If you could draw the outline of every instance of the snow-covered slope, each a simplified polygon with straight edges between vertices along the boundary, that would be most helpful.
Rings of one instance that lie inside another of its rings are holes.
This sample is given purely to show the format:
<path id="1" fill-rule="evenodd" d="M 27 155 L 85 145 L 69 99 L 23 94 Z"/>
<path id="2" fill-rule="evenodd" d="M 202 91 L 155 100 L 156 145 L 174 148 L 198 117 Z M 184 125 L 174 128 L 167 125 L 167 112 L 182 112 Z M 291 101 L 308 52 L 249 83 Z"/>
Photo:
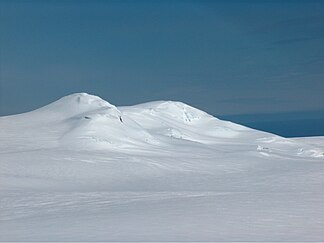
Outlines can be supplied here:
<path id="1" fill-rule="evenodd" d="M 198 241 L 240 240 L 251 241 L 320 240 L 324 238 L 322 227 L 324 223 L 324 197 L 322 193 L 324 181 L 324 141 L 323 137 L 290 139 L 259 131 L 216 118 L 202 111 L 180 102 L 160 101 L 125 107 L 117 107 L 98 97 L 84 93 L 70 95 L 37 110 L 13 116 L 0 117 L 0 240 L 11 241 Z"/>

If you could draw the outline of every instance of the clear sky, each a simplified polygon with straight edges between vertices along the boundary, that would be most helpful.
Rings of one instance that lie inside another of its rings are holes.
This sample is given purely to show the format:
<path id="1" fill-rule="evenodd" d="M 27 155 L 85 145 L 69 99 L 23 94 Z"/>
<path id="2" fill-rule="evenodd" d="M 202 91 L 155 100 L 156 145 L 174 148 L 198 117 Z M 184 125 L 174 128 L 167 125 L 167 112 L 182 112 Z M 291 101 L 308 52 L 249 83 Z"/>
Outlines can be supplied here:
<path id="1" fill-rule="evenodd" d="M 295 112 L 302 114 L 309 112 L 323 114 L 324 106 L 324 1 L 305 0 L 259 1 L 182 1 L 178 0 L 124 1 L 93 0 L 85 1 L 58 1 L 0 0 L 1 13 L 0 26 L 1 30 L 0 37 L 0 115 L 20 113 L 37 108 L 68 94 L 76 92 L 86 92 L 98 95 L 116 105 L 129 105 L 154 100 L 179 100 L 197 107 L 217 116 L 256 114 L 273 114 Z"/>

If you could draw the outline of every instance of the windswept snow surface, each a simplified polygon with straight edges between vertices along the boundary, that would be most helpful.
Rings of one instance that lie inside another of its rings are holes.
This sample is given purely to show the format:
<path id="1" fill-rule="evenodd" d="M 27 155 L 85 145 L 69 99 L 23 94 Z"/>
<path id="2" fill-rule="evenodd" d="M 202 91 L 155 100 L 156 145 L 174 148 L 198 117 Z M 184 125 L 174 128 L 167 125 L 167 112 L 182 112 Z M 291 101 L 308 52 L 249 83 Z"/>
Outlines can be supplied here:
<path id="1" fill-rule="evenodd" d="M 229 122 L 220 120 L 204 112 L 180 102 L 160 101 L 125 107 L 117 107 L 95 96 L 84 93 L 80 93 L 67 96 L 38 110 L 22 114 L 0 118 L 0 241 L 320 241 L 324 239 L 324 137 L 289 139 L 251 129 Z"/>

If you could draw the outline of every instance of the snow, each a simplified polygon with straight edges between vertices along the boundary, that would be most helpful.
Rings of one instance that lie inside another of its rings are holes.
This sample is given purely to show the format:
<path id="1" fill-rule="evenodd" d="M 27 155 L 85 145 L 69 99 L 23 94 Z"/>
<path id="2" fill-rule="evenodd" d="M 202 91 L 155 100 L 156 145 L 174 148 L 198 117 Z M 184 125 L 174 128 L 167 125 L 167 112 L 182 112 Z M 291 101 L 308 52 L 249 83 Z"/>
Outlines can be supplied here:
<path id="1" fill-rule="evenodd" d="M 117 107 L 98 97 L 84 93 L 77 93 L 65 97 L 51 104 L 31 112 L 12 116 L 0 117 L 0 241 L 321 241 L 324 237 L 323 227 L 324 223 L 324 137 L 288 139 L 218 119 L 204 112 L 180 102 L 160 101 L 125 107 Z"/>

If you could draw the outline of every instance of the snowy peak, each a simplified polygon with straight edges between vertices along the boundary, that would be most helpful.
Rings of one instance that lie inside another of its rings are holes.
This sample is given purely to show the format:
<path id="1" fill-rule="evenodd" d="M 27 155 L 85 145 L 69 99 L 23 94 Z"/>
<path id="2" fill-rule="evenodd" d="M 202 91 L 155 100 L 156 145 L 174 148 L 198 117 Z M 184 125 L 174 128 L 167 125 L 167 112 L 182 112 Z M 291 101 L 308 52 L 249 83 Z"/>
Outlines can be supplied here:
<path id="1" fill-rule="evenodd" d="M 132 109 L 136 110 L 144 114 L 157 115 L 168 117 L 172 119 L 176 119 L 183 122 L 188 124 L 192 122 L 197 121 L 203 118 L 212 118 L 212 116 L 203 111 L 200 110 L 190 106 L 184 103 L 176 101 L 156 101 L 154 102 L 150 102 L 133 106 L 132 105 Z"/>
<path id="2" fill-rule="evenodd" d="M 85 93 L 76 93 L 64 97 L 48 105 L 36 110 L 36 112 L 44 112 L 50 114 L 54 114 L 62 117 L 63 118 L 71 117 L 77 115 L 83 114 L 83 113 L 99 111 L 104 110 L 112 110 L 116 111 L 118 109 L 113 105 L 97 96 L 92 95 Z"/>
<path id="3" fill-rule="evenodd" d="M 121 107 L 120 110 L 125 114 L 131 117 L 149 131 L 153 133 L 170 137 L 208 144 L 215 143 L 215 139 L 222 138 L 231 138 L 238 137 L 248 132 L 251 136 L 251 132 L 255 134 L 259 134 L 259 132 L 227 121 L 223 121 L 216 118 L 203 111 L 190 106 L 181 102 L 173 101 L 155 101 L 128 107 Z"/>
<path id="4" fill-rule="evenodd" d="M 78 93 L 66 96 L 38 110 L 40 112 L 55 114 L 56 117 L 61 117 L 60 123 L 68 128 L 62 136 L 61 143 L 62 143 L 71 147 L 80 147 L 95 148 L 99 149 L 107 147 L 121 147 L 145 143 L 156 143 L 153 137 L 143 128 L 129 117 L 126 116 L 115 106 L 97 96 L 86 94 L 88 93 Z"/>
<path id="5" fill-rule="evenodd" d="M 76 93 L 63 97 L 55 102 L 60 103 L 74 103 L 80 105 L 93 105 L 101 107 L 110 107 L 114 106 L 110 104 L 109 103 L 98 96 L 87 94 L 89 93 Z"/>

